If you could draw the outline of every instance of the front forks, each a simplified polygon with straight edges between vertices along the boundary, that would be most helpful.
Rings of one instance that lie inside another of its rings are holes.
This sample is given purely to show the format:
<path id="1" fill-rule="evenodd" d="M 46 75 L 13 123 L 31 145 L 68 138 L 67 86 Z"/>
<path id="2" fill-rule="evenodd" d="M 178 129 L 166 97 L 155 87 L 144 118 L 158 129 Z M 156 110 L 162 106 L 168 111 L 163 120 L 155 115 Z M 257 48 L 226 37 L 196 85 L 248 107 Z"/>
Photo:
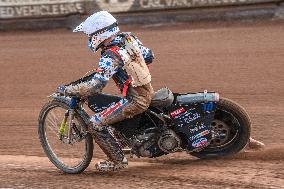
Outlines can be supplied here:
<path id="1" fill-rule="evenodd" d="M 60 125 L 59 132 L 59 138 L 63 143 L 72 144 L 77 140 L 77 141 L 81 141 L 83 135 L 81 133 L 81 127 L 78 128 L 75 123 L 74 120 L 75 114 L 75 110 L 73 109 L 68 109 L 65 113 L 64 117 Z M 66 129 L 68 129 L 67 132 L 67 138 L 65 134 L 65 132 L 66 134 Z"/>
<path id="2" fill-rule="evenodd" d="M 72 129 L 75 123 L 74 122 L 74 109 L 70 109 L 69 112 L 70 110 L 69 115 L 70 113 L 70 118 L 68 130 L 68 144 L 71 144 L 72 140 Z"/>
<path id="3" fill-rule="evenodd" d="M 81 133 L 81 126 L 78 128 L 75 123 L 74 121 L 75 115 L 75 109 L 73 108 L 76 108 L 78 104 L 78 102 L 77 98 L 73 97 L 70 102 L 69 107 L 69 109 L 65 112 L 64 117 L 60 125 L 59 132 L 59 138 L 63 143 L 72 144 L 76 141 L 73 140 L 81 141 L 83 139 L 83 135 Z M 68 125 L 67 137 L 66 138 L 64 134 L 65 132 Z M 68 123 L 68 119 L 69 117 L 69 121 Z M 74 136 L 76 137 L 74 139 Z"/>
<path id="4" fill-rule="evenodd" d="M 69 111 L 68 109 L 65 113 L 64 118 L 61 123 L 60 126 L 59 132 L 59 136 L 60 140 L 62 140 L 64 136 L 65 131 L 67 126 L 67 122 L 69 115 Z"/>

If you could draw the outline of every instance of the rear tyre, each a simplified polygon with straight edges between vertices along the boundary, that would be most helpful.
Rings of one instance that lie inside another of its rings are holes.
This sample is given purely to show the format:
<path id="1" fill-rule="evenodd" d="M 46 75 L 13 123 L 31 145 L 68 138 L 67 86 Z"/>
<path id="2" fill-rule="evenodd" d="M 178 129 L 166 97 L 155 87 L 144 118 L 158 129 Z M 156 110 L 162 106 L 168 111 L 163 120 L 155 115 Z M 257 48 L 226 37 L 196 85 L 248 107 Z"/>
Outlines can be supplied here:
<path id="1" fill-rule="evenodd" d="M 79 129 L 77 129 L 83 133 L 86 133 L 82 139 L 76 139 L 76 132 L 71 132 L 74 137 L 72 144 L 70 144 L 59 139 L 59 129 L 61 122 L 64 117 L 64 113 L 68 110 L 68 106 L 66 103 L 54 100 L 44 105 L 40 113 L 39 118 L 39 122 L 38 133 L 41 144 L 47 156 L 52 163 L 59 169 L 66 173 L 75 174 L 80 173 L 86 169 L 89 165 L 92 159 L 93 155 L 93 140 L 91 135 L 86 132 L 87 128 L 85 123 L 81 117 L 76 113 L 74 119 L 75 123 Z M 67 136 L 66 131 L 64 136 Z"/>
<path id="2" fill-rule="evenodd" d="M 191 152 L 190 154 L 196 157 L 204 159 L 205 158 L 212 158 L 222 156 L 231 155 L 236 153 L 242 150 L 247 144 L 249 140 L 250 136 L 251 124 L 250 119 L 248 115 L 244 109 L 239 105 L 231 100 L 225 98 L 221 98 L 219 102 L 217 103 L 217 107 L 214 119 L 211 123 L 211 126 L 214 132 L 215 133 L 220 136 L 212 140 L 209 146 L 199 152 Z"/>

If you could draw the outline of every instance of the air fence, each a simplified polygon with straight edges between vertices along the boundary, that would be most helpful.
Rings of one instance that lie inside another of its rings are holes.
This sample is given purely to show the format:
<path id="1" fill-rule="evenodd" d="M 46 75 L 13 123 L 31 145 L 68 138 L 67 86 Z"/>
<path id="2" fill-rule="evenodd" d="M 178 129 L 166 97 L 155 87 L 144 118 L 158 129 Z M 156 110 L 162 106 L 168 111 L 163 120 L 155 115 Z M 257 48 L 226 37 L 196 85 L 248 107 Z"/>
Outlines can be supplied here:
<path id="1" fill-rule="evenodd" d="M 117 14 L 122 23 L 132 23 L 155 22 L 165 21 L 169 20 L 174 21 L 183 21 L 214 18 L 218 19 L 237 16 L 245 17 L 251 15 L 255 17 L 262 17 L 260 16 L 272 17 L 276 16 L 283 17 L 283 1 L 279 0 L 0 0 L 0 30 L 22 28 L 27 29 L 32 28 L 53 27 L 63 27 L 74 24 L 76 22 L 76 18 L 88 15 L 100 10 L 106 10 L 115 14 Z"/>

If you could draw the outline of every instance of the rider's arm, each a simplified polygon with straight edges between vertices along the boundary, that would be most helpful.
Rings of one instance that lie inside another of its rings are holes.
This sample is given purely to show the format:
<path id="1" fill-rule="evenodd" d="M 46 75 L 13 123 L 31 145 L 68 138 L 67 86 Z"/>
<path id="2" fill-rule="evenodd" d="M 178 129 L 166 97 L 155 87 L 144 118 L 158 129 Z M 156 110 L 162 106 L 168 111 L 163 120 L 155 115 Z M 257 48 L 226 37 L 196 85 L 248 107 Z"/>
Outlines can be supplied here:
<path id="1" fill-rule="evenodd" d="M 96 72 L 93 77 L 89 80 L 79 83 L 80 84 L 70 85 L 66 86 L 65 92 L 67 95 L 86 96 L 94 95 L 98 93 L 101 93 L 102 89 L 104 88 L 111 77 L 117 72 L 118 66 L 117 62 L 112 58 L 107 56 L 102 56 L 99 62 L 99 66 Z"/>

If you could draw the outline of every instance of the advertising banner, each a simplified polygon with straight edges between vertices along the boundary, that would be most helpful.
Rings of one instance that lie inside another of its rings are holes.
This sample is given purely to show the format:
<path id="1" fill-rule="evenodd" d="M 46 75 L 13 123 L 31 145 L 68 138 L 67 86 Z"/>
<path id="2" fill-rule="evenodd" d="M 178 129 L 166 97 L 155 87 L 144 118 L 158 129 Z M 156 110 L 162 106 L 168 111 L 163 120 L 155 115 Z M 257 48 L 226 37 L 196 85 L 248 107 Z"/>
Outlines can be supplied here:
<path id="1" fill-rule="evenodd" d="M 161 9 L 172 9 L 187 8 L 206 7 L 234 5 L 255 4 L 261 3 L 274 2 L 279 2 L 282 0 L 96 0 L 95 2 L 99 9 L 103 10 L 107 10 L 111 12 L 116 12 L 139 11 L 152 10 Z"/>
<path id="2" fill-rule="evenodd" d="M 85 4 L 86 0 L 0 0 L 0 19 L 18 18 L 33 17 L 45 17 L 58 16 L 67 15 L 71 14 L 78 13 L 82 14 L 85 13 Z"/>
<path id="3" fill-rule="evenodd" d="M 214 7 L 230 5 L 256 4 L 260 3 L 275 2 L 279 2 L 282 0 L 0 0 L 0 19 L 27 18 L 46 17 L 63 16 L 73 14 L 90 14 L 96 11 L 101 10 L 106 10 L 110 12 L 124 12 L 147 11 L 156 10 L 175 9 L 186 8 L 209 7 Z"/>

